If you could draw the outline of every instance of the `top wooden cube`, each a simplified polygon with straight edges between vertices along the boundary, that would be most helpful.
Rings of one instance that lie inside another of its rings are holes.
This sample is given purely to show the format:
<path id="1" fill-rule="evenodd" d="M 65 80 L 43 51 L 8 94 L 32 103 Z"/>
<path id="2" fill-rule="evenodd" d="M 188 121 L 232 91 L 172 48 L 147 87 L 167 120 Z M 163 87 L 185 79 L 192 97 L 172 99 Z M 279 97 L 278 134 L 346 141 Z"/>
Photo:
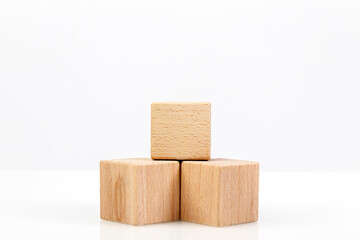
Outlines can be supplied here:
<path id="1" fill-rule="evenodd" d="M 152 103 L 151 108 L 151 155 L 152 159 L 163 159 L 186 160 L 210 160 L 211 129 L 211 107 L 210 103 L 194 103 L 188 102 L 180 103 L 176 102 L 172 103 Z"/>

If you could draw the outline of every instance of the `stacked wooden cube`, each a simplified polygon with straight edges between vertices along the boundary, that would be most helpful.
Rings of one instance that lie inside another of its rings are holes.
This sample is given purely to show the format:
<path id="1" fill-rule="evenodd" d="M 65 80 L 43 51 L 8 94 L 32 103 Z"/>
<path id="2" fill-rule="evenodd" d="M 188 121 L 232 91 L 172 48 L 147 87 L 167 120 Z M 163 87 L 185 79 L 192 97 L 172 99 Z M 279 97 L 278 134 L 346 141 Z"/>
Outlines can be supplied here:
<path id="1" fill-rule="evenodd" d="M 258 215 L 259 167 L 258 162 L 224 159 L 210 159 L 211 131 L 211 103 L 152 103 L 151 108 L 151 158 L 104 160 L 100 162 L 100 205 L 102 219 L 135 225 L 139 225 L 171 221 L 179 219 L 192 222 L 217 226 L 224 226 L 257 221 Z"/>

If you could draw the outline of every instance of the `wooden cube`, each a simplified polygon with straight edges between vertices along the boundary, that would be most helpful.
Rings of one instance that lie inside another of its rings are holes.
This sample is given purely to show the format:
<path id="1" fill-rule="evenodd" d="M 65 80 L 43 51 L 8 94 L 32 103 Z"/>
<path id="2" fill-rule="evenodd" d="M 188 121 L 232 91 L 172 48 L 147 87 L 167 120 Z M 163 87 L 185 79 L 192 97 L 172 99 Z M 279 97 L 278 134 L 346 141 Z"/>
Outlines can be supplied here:
<path id="1" fill-rule="evenodd" d="M 133 159 L 105 160 L 100 162 L 100 214 L 102 219 L 135 225 L 139 225 L 171 221 L 179 219 L 179 211 L 180 169 L 179 162 L 175 161 L 156 161 L 145 159 Z"/>
<path id="2" fill-rule="evenodd" d="M 192 222 L 218 226 L 223 226 L 257 221 L 258 217 L 258 202 L 259 180 L 259 163 L 255 162 L 224 159 L 212 159 L 204 162 L 194 161 L 185 161 L 181 163 L 181 219 Z"/>
<path id="3" fill-rule="evenodd" d="M 211 127 L 211 107 L 210 103 L 152 103 L 151 108 L 151 155 L 152 159 L 163 159 L 186 160 L 206 160 L 210 159 Z"/>

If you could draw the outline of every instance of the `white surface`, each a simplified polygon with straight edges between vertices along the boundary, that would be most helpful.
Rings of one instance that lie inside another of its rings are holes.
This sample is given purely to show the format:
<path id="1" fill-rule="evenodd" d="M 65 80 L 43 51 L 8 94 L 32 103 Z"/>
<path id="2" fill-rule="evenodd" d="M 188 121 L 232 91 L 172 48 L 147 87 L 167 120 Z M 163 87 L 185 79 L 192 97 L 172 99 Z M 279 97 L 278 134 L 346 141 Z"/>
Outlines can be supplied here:
<path id="1" fill-rule="evenodd" d="M 358 0 L 336 1 L 310 0 L 221 0 L 64 0 L 60 1 L 38 0 L 0 0 L 0 168 L 58 168 L 97 169 L 99 159 L 150 156 L 150 102 L 155 101 L 212 101 L 212 156 L 227 157 L 260 161 L 264 170 L 360 170 L 360 123 L 360 43 L 360 5 Z"/>
<path id="2" fill-rule="evenodd" d="M 360 239 L 360 195 L 359 191 L 360 173 L 275 173 L 261 172 L 260 183 L 260 220 L 256 223 L 244 224 L 220 228 L 184 222 L 177 222 L 140 226 L 136 227 L 123 224 L 101 221 L 99 217 L 99 177 L 97 172 L 91 171 L 0 171 L 0 239 L 98 239 L 103 240 L 134 239 L 176 239 L 180 240 L 191 239 L 203 240 L 220 239 L 241 239 L 245 240 L 284 239 Z"/>

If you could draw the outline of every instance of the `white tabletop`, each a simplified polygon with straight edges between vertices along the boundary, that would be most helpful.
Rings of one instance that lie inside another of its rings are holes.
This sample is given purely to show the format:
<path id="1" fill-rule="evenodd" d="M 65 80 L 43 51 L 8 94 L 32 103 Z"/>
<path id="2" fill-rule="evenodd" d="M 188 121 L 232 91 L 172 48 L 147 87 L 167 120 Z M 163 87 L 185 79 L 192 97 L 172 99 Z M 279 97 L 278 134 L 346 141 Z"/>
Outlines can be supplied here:
<path id="1" fill-rule="evenodd" d="M 99 176 L 97 171 L 48 171 L 44 170 L 30 171 L 0 170 L 0 239 L 98 239 L 102 240 L 139 239 L 176 239 L 180 240 L 191 239 L 250 239 L 254 240 L 263 239 L 360 239 L 360 173 L 307 173 L 261 172 L 260 181 L 260 196 L 259 219 L 257 223 L 244 224 L 221 228 L 208 226 L 180 221 L 175 222 L 142 226 L 133 226 L 105 221 L 101 221 L 99 215 Z"/>

